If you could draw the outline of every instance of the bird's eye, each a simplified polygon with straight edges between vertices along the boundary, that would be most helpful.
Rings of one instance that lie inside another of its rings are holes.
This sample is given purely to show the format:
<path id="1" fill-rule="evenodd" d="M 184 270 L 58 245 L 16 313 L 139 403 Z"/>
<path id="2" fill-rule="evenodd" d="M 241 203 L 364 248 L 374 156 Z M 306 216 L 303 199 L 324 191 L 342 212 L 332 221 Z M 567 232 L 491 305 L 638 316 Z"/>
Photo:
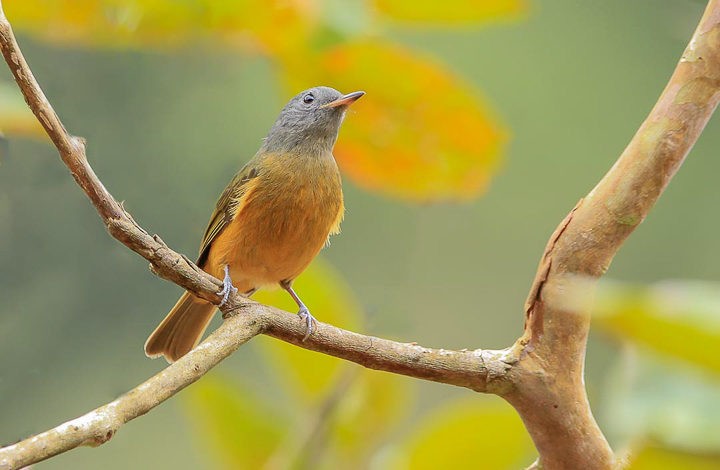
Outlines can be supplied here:
<path id="1" fill-rule="evenodd" d="M 313 95 L 309 93 L 310 94 L 306 94 L 303 98 L 303 102 L 306 104 L 309 104 L 313 102 L 315 99 Z"/>

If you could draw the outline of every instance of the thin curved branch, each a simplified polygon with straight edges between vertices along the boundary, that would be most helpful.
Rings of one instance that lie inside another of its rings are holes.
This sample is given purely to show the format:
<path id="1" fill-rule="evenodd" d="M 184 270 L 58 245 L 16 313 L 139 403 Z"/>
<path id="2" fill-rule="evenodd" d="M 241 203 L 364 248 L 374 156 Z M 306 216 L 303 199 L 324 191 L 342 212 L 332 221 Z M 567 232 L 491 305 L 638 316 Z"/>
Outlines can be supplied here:
<path id="1" fill-rule="evenodd" d="M 520 363 L 513 369 L 515 389 L 507 398 L 520 413 L 540 454 L 539 468 L 566 469 L 605 469 L 616 465 L 612 452 L 590 411 L 583 380 L 583 370 L 586 342 L 589 329 L 591 300 L 596 281 L 605 273 L 621 245 L 648 214 L 698 138 L 720 100 L 720 0 L 711 0 L 679 63 L 657 103 L 611 170 L 585 198 L 581 200 L 558 227 L 548 243 L 526 304 L 526 328 L 516 347 L 522 350 Z"/>

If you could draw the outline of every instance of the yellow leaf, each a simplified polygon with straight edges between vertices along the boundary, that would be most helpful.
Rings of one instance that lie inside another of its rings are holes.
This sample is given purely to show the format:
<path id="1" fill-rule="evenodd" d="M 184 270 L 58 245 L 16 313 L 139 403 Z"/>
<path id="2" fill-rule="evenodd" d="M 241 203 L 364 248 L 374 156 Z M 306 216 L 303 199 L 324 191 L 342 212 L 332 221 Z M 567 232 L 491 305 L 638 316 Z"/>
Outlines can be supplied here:
<path id="1" fill-rule="evenodd" d="M 648 446 L 635 453 L 630 458 L 630 465 L 626 468 L 629 470 L 656 470 L 660 469 L 667 470 L 717 470 L 720 466 L 720 455 L 704 455 L 691 453 L 659 447 Z"/>
<path id="2" fill-rule="evenodd" d="M 286 417 L 278 413 L 274 407 L 253 394 L 240 384 L 211 373 L 183 393 L 183 403 L 193 423 L 191 427 L 205 444 L 214 451 L 210 454 L 216 456 L 225 468 L 259 468 L 268 460 L 288 431 L 289 423 Z"/>
<path id="3" fill-rule="evenodd" d="M 258 340 L 281 380 L 285 381 L 290 395 L 295 399 L 302 398 L 313 400 L 324 394 L 335 381 L 344 364 L 338 359 L 306 350 L 271 338 L 259 337 Z M 317 320 L 355 331 L 361 323 L 362 311 L 350 288 L 343 280 L 340 274 L 319 257 L 293 284 L 295 290 Z M 290 312 L 299 310 L 286 291 L 280 289 L 272 291 L 261 291 L 253 297 L 260 302 L 272 305 Z"/>
<path id="4" fill-rule="evenodd" d="M 443 1 L 431 0 L 372 0 L 376 10 L 384 16 L 396 20 L 407 22 L 420 23 L 424 25 L 443 25 L 456 26 L 490 21 L 500 18 L 514 18 L 527 11 L 528 7 L 526 0 L 447 0 Z"/>
<path id="5" fill-rule="evenodd" d="M 367 468 L 369 460 L 395 429 L 396 425 L 407 415 L 414 400 L 415 387 L 411 379 L 397 375 L 360 368 L 356 382 L 347 390 L 338 406 L 330 434 L 329 448 L 335 461 L 353 462 L 356 468 Z"/>
<path id="6" fill-rule="evenodd" d="M 0 82 L 0 131 L 9 135 L 29 137 L 40 137 L 45 135 L 44 131 L 35 117 L 29 109 L 16 86 L 10 83 Z"/>
<path id="7" fill-rule="evenodd" d="M 345 43 L 328 50 L 315 59 L 318 63 L 299 67 L 294 63 L 287 63 L 287 76 L 293 88 L 299 88 L 301 83 L 325 83 L 345 92 L 363 90 L 368 94 L 352 106 L 335 149 L 335 154 L 345 174 L 366 189 L 414 201 L 468 200 L 482 193 L 496 169 L 506 140 L 505 133 L 487 106 L 470 86 L 439 64 L 401 47 L 377 41 Z"/>
<path id="8" fill-rule="evenodd" d="M 318 20 L 316 0 L 239 0 L 235 1 L 193 0 L 180 2 L 173 0 L 77 0 L 70 2 L 59 2 L 55 0 L 23 0 L 7 4 L 6 11 L 15 28 L 58 43 L 93 45 L 173 47 L 208 37 L 215 41 L 219 40 L 252 51 L 273 53 L 294 47 L 296 42 L 306 40 Z"/>
<path id="9" fill-rule="evenodd" d="M 520 418 L 510 406 L 497 399 L 489 399 L 474 397 L 449 403 L 432 412 L 417 425 L 408 430 L 409 434 L 405 441 L 398 450 L 398 457 L 392 468 L 418 470 L 448 468 L 467 468 L 470 462 L 483 462 L 480 467 L 494 470 L 515 469 L 532 462 L 533 446 Z"/>
<path id="10" fill-rule="evenodd" d="M 642 288 L 607 283 L 599 290 L 593 321 L 597 327 L 616 336 L 644 345 L 655 351 L 691 362 L 716 373 L 720 373 L 720 355 L 718 349 L 720 337 L 720 286 L 714 283 L 686 281 L 660 283 L 650 288 Z"/>

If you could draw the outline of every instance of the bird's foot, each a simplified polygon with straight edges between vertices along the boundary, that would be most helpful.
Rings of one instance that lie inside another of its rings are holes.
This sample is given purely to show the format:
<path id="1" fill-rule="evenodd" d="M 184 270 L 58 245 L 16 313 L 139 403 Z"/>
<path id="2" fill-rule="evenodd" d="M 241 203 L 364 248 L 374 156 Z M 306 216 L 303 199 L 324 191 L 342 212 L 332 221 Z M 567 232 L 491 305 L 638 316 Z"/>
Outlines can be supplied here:
<path id="1" fill-rule="evenodd" d="M 280 282 L 280 286 L 288 292 L 299 307 L 298 316 L 306 322 L 306 333 L 301 341 L 304 342 L 309 338 L 313 331 L 314 327 L 317 323 L 317 320 L 311 315 L 309 310 L 291 287 L 292 280 L 285 280 Z"/>
<path id="2" fill-rule="evenodd" d="M 224 268 L 223 288 L 218 293 L 219 296 L 222 296 L 222 299 L 218 307 L 223 307 L 227 302 L 230 295 L 238 292 L 237 288 L 233 286 L 231 278 L 229 272 L 229 267 L 227 264 Z"/>
<path id="3" fill-rule="evenodd" d="M 315 325 L 317 321 L 312 315 L 308 309 L 303 305 L 298 312 L 299 317 L 306 322 L 306 329 L 307 327 L 306 333 L 302 340 L 304 342 L 309 338 L 313 331 Z"/>

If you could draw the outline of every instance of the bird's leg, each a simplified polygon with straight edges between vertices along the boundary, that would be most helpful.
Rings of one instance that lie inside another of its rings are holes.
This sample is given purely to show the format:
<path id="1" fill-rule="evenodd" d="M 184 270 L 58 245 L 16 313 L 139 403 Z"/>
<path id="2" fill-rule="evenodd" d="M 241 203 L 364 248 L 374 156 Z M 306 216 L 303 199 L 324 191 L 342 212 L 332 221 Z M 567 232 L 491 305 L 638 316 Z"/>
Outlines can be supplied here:
<path id="1" fill-rule="evenodd" d="M 231 278 L 229 272 L 229 265 L 225 265 L 224 270 L 223 286 L 222 290 L 218 292 L 218 296 L 222 296 L 222 300 L 219 305 L 219 307 L 223 307 L 227 302 L 230 295 L 237 293 L 238 289 L 233 286 Z"/>
<path id="2" fill-rule="evenodd" d="M 307 326 L 307 330 L 305 335 L 302 340 L 303 342 L 307 340 L 312 333 L 313 329 L 313 324 L 317 323 L 317 321 L 311 314 L 309 310 L 302 301 L 299 297 L 294 291 L 291 286 L 292 281 L 287 280 L 280 282 L 281 287 L 288 292 L 299 307 L 298 315 L 301 319 L 305 320 Z"/>

